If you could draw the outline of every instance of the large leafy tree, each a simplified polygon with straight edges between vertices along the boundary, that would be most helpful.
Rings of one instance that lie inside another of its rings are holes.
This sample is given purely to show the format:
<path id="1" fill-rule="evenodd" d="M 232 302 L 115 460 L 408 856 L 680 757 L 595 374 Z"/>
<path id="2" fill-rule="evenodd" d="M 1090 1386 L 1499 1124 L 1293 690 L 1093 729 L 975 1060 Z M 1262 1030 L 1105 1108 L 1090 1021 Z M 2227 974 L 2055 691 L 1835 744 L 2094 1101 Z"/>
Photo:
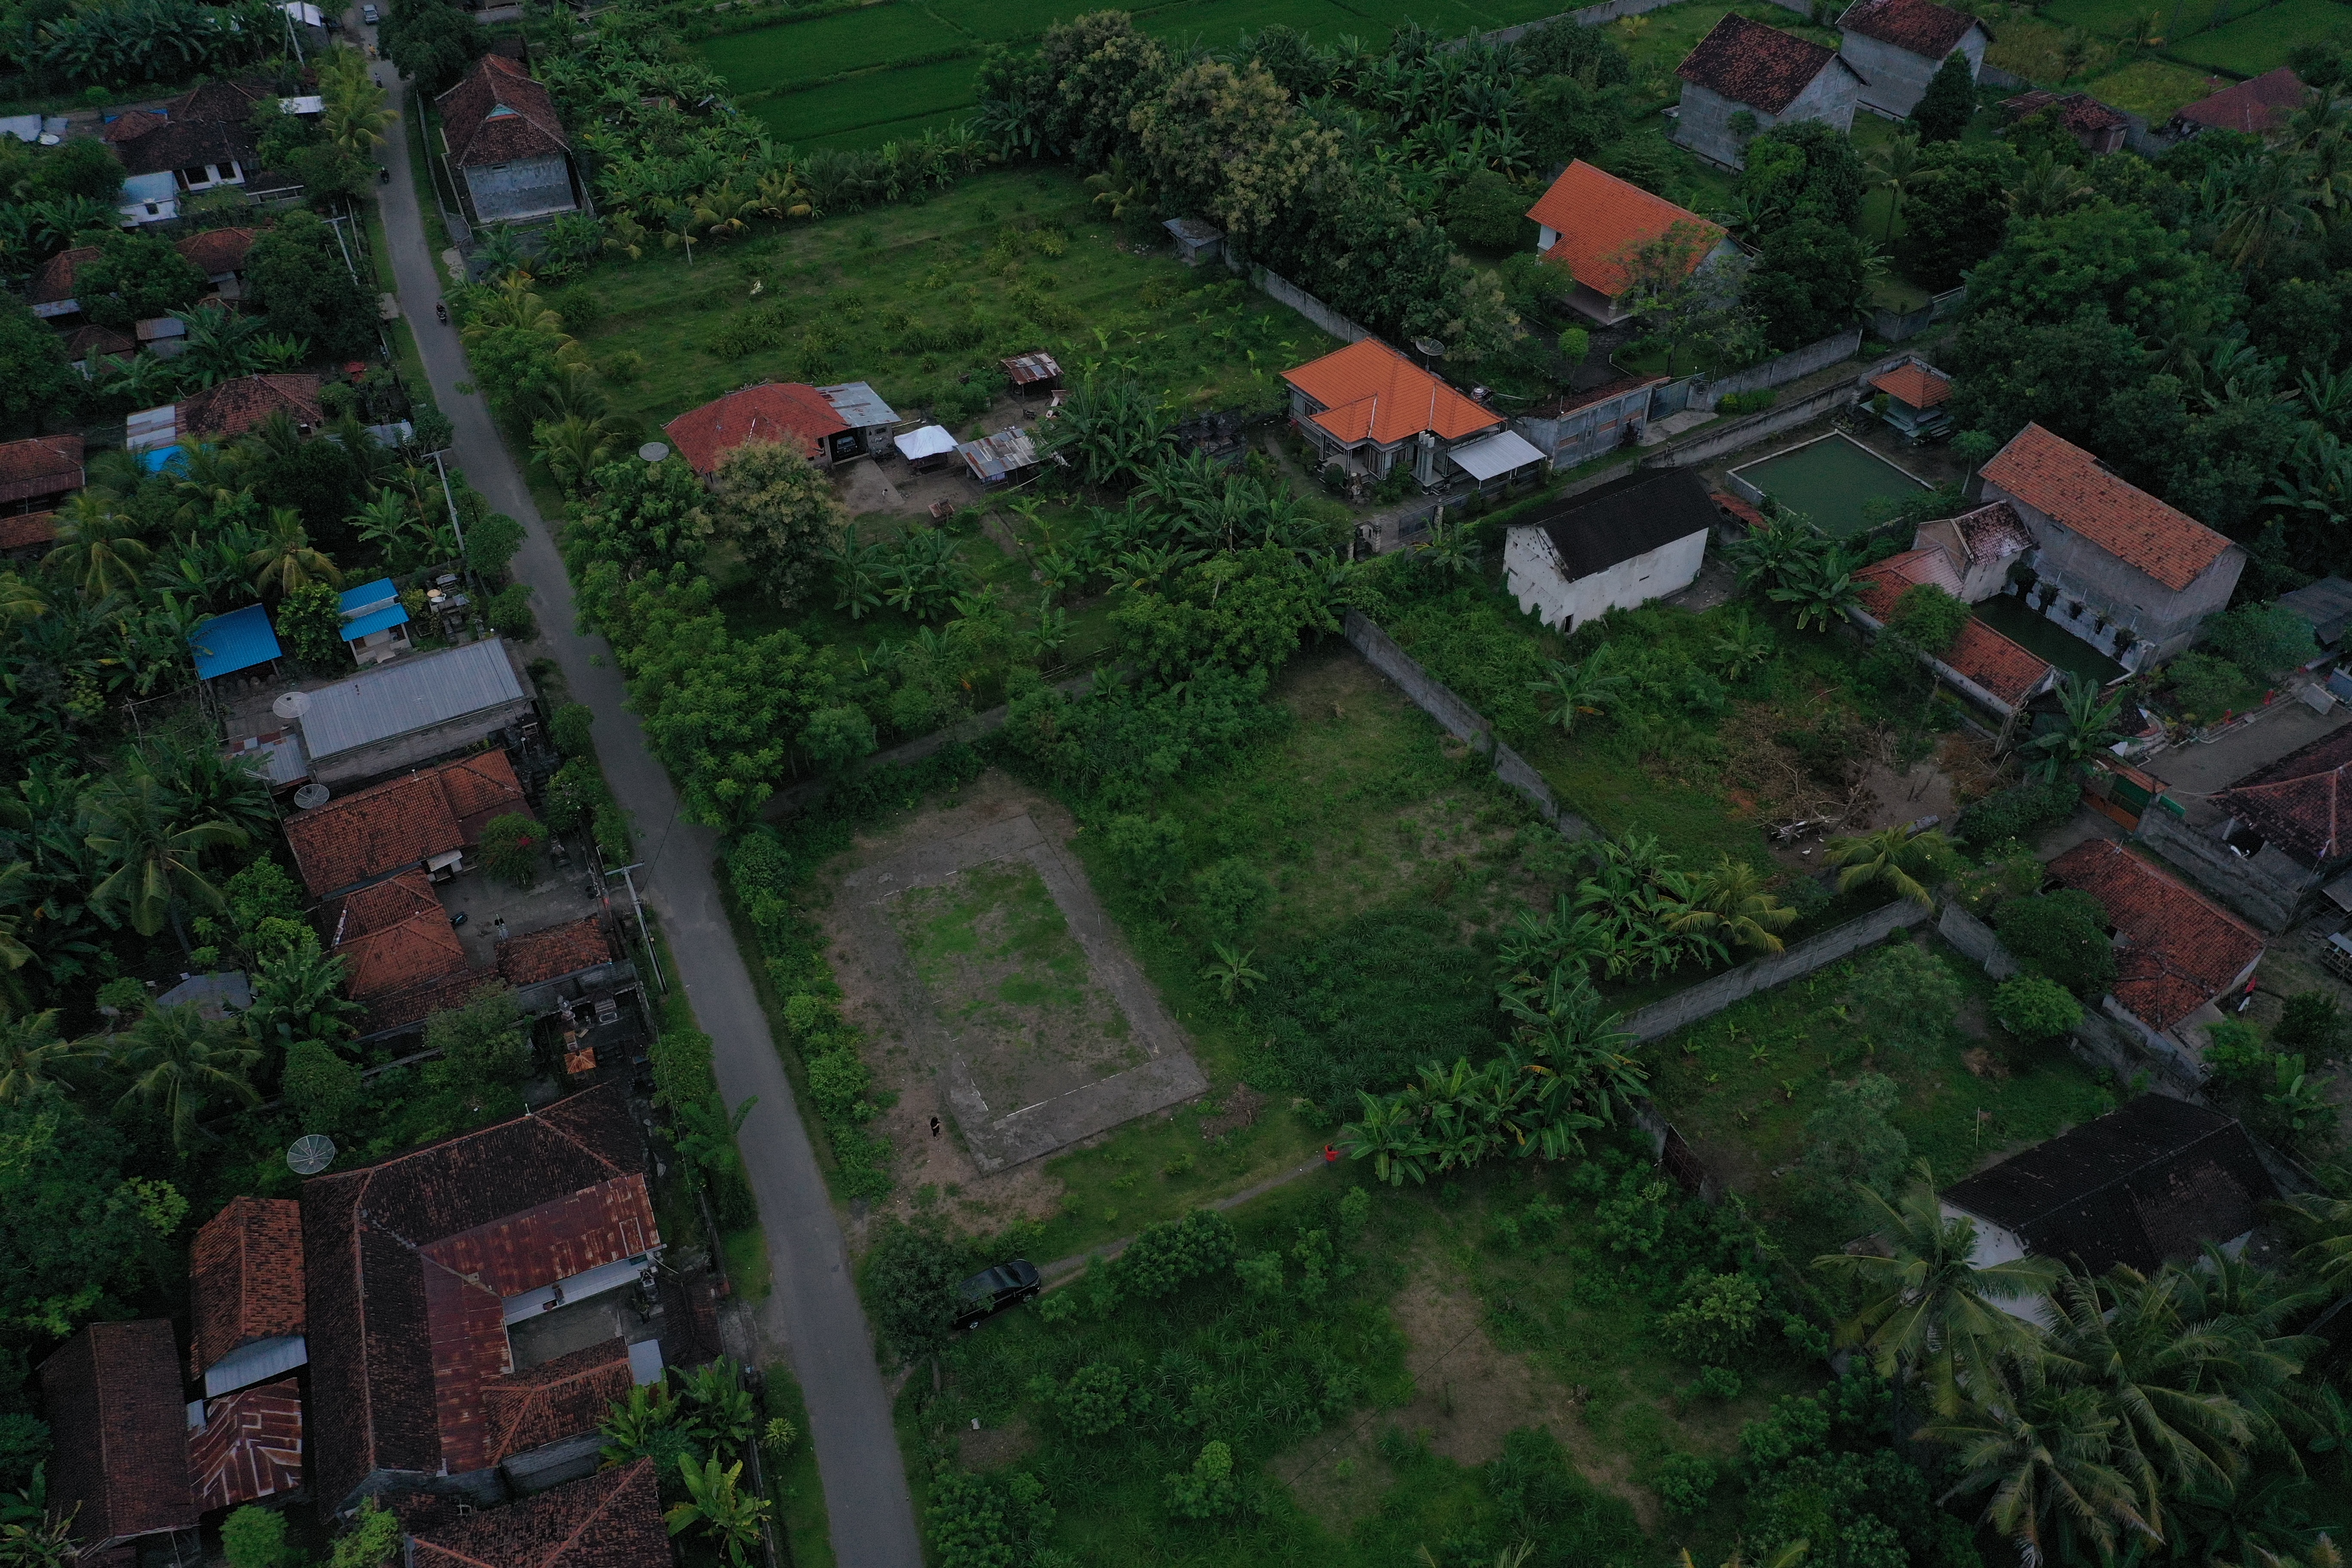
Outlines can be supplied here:
<path id="1" fill-rule="evenodd" d="M 1958 142 L 1975 113 L 1976 100 L 1974 77 L 1966 55 L 1956 50 L 1943 62 L 1911 113 L 1923 143 L 1949 143 Z"/>
<path id="2" fill-rule="evenodd" d="M 187 1200 L 167 1183 L 126 1178 L 131 1146 L 122 1131 L 76 1109 L 55 1087 L 45 1087 L 0 1103 L 0 1359 L 21 1355 L 29 1345 L 68 1335 L 92 1319 L 131 1316 L 132 1303 L 168 1268 L 184 1268 L 184 1257 L 173 1259 L 164 1247 L 186 1215 Z"/>
<path id="3" fill-rule="evenodd" d="M 488 49 L 488 37 L 469 13 L 444 0 L 394 0 L 377 32 L 380 47 L 427 98 L 437 96 L 454 86 L 468 67 Z"/>
<path id="4" fill-rule="evenodd" d="M 2055 325 L 2073 321 L 2089 308 L 2146 341 L 2161 342 L 2178 332 L 2211 324 L 2231 296 L 2223 271 L 2190 245 L 2189 234 L 2168 228 L 2144 206 L 2099 204 L 2022 224 L 1970 276 L 1970 301 L 1973 310 L 2008 312 L 2027 324 Z"/>
<path id="5" fill-rule="evenodd" d="M 13 293 L 0 300 L 0 412 L 12 421 L 40 416 L 67 405 L 80 384 L 67 356 L 63 338 L 31 313 L 30 308 Z"/>
<path id="6" fill-rule="evenodd" d="M 307 210 L 288 211 L 256 239 L 247 258 L 247 273 L 251 300 L 265 311 L 269 331 L 308 340 L 319 351 L 339 358 L 362 353 L 373 342 L 373 302 L 352 275 L 328 224 Z"/>
<path id="7" fill-rule="evenodd" d="M 1852 322 L 1867 289 L 1864 241 L 1848 228 L 1806 216 L 1775 228 L 1768 235 L 1746 286 L 1746 302 L 1760 320 L 1768 345 L 1779 351 L 1792 349 L 1840 331 Z"/>
<path id="8" fill-rule="evenodd" d="M 75 292 L 92 321 L 118 328 L 193 305 L 206 286 L 206 277 L 169 241 L 157 236 L 135 233 L 109 237 L 99 257 L 76 270 Z"/>
<path id="9" fill-rule="evenodd" d="M 1973 310 L 1955 331 L 1942 355 L 1942 363 L 1957 378 L 1950 407 L 1955 424 L 2003 443 L 2031 421 L 2078 443 L 2091 443 L 2113 399 L 2144 381 L 2147 354 L 2132 331 L 2092 306 L 2057 322 L 2032 321 L 2007 306 Z"/>
<path id="10" fill-rule="evenodd" d="M 716 519 L 720 533 L 733 541 L 771 596 L 785 608 L 796 605 L 814 582 L 824 560 L 839 541 L 846 520 L 830 480 L 792 445 L 756 440 L 738 447 L 722 458 L 716 475 Z"/>
<path id="11" fill-rule="evenodd" d="M 1944 142 L 1922 149 L 1909 180 L 1903 212 L 1906 231 L 1895 244 L 1895 258 L 1906 274 L 1932 287 L 1948 288 L 2000 247 L 2009 220 L 2004 153 L 1997 147 Z"/>
<path id="12" fill-rule="evenodd" d="M 1800 121 L 1770 128 L 1749 139 L 1738 190 L 1759 216 L 1761 226 L 1769 229 L 1799 219 L 1811 219 L 1837 227 L 1851 226 L 1859 213 L 1866 186 L 1866 174 L 1861 156 L 1846 135 L 1824 122 Z"/>

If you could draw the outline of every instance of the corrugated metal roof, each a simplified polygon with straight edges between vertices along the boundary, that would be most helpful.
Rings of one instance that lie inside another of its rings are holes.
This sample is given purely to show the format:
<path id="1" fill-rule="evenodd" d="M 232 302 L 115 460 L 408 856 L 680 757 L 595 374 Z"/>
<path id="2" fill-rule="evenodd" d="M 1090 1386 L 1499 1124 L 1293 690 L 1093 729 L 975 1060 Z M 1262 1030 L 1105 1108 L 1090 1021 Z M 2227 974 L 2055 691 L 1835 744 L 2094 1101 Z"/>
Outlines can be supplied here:
<path id="1" fill-rule="evenodd" d="M 869 384 L 862 382 L 818 387 L 818 391 L 845 422 L 854 427 L 867 427 L 897 424 L 898 417 Z"/>
<path id="2" fill-rule="evenodd" d="M 129 450 L 137 451 L 156 447 L 169 447 L 177 440 L 177 404 L 171 404 L 131 413 L 126 422 L 126 446 Z"/>
<path id="3" fill-rule="evenodd" d="M 1482 482 L 1544 459 L 1542 451 L 1507 428 L 1454 448 L 1446 454 L 1455 464 Z"/>
<path id="4" fill-rule="evenodd" d="M 1041 383 L 1058 377 L 1062 371 L 1051 354 L 1040 351 L 1005 359 L 1000 362 L 1015 387 Z"/>
<path id="5" fill-rule="evenodd" d="M 1038 458 L 1027 431 L 1014 426 L 961 445 L 957 448 L 974 474 L 985 483 L 1002 482 L 1016 470 L 1035 466 Z"/>
<path id="6" fill-rule="evenodd" d="M 315 761 L 521 700 L 525 695 L 500 639 L 493 639 L 394 662 L 310 694 L 310 704 L 299 721 L 306 747 Z"/>
<path id="7" fill-rule="evenodd" d="M 410 617 L 404 607 L 395 603 L 346 622 L 341 635 L 347 642 L 359 640 L 366 637 L 409 622 Z"/>

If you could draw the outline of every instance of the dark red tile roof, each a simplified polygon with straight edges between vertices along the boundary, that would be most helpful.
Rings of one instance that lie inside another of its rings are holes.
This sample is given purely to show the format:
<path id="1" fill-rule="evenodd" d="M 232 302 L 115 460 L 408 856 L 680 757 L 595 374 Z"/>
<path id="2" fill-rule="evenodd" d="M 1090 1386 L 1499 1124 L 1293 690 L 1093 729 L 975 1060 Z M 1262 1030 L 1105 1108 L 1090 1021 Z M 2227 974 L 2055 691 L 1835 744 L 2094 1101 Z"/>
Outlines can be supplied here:
<path id="1" fill-rule="evenodd" d="M 1933 585 L 1958 598 L 1964 586 L 1948 556 L 1939 547 L 1930 546 L 1901 552 L 1854 574 L 1862 591 L 1862 606 L 1882 623 L 1890 616 L 1905 592 L 1916 585 Z"/>
<path id="2" fill-rule="evenodd" d="M 1840 17 L 1837 26 L 1939 63 L 1959 46 L 1970 27 L 1979 26 L 1975 17 L 1929 0 L 1859 0 Z"/>
<path id="3" fill-rule="evenodd" d="M 482 1388 L 508 1372 L 499 1289 L 572 1257 L 601 1258 L 621 1240 L 616 1219 L 644 1200 L 642 1138 L 619 1093 L 601 1086 L 530 1114 L 364 1168 L 311 1179 L 302 1189 L 309 1299 L 314 1491 L 324 1510 L 338 1510 L 373 1472 L 457 1473 L 482 1468 L 489 1447 Z M 498 1264 L 498 1289 L 468 1279 L 444 1259 Z M 617 1209 L 605 1196 L 606 1184 L 633 1179 Z M 657 1245 L 647 1205 L 641 1221 L 646 1246 Z"/>
<path id="4" fill-rule="evenodd" d="M 1766 113 L 1777 114 L 1787 109 L 1824 69 L 1833 67 L 1838 58 L 1833 50 L 1734 13 L 1726 14 L 1677 68 L 1676 76 L 1733 101 Z"/>
<path id="5" fill-rule="evenodd" d="M 427 1022 L 436 1014 L 462 1008 L 482 996 L 504 992 L 505 986 L 491 974 L 469 970 L 371 998 L 362 1026 L 362 1035 L 371 1037 L 413 1029 Z"/>
<path id="6" fill-rule="evenodd" d="M 101 253 L 98 247 L 79 247 L 63 251 L 48 258 L 33 276 L 27 297 L 28 302 L 34 305 L 62 303 L 75 299 L 75 281 L 79 268 L 97 259 Z"/>
<path id="7" fill-rule="evenodd" d="M 1923 410 L 1938 405 L 1948 400 L 1951 391 L 1950 378 L 1914 359 L 1872 378 L 1868 384 L 1913 407 Z"/>
<path id="8" fill-rule="evenodd" d="M 0 444 L 0 501 L 7 502 L 60 495 L 81 489 L 85 483 L 83 438 L 78 435 L 26 438 Z"/>
<path id="9" fill-rule="evenodd" d="M 163 1320 L 91 1324 L 68 1341 L 39 1367 L 44 1417 L 50 1426 L 54 1450 L 47 1474 L 49 1503 L 57 1510 L 73 1510 L 73 1538 L 89 1545 L 196 1525 L 198 1512 L 190 1485 L 182 1373 L 171 1324 Z"/>
<path id="10" fill-rule="evenodd" d="M 192 235 L 175 243 L 177 251 L 208 277 L 242 271 L 258 230 L 249 227 L 225 227 Z"/>
<path id="11" fill-rule="evenodd" d="M 446 914 L 436 905 L 428 911 L 421 911 L 387 927 L 362 933 L 341 943 L 335 951 L 344 963 L 345 992 L 357 1002 L 475 974 Z"/>
<path id="12" fill-rule="evenodd" d="M 738 390 L 677 416 L 663 428 L 670 442 L 698 475 L 714 474 L 725 454 L 748 442 L 765 441 L 795 445 L 806 456 L 815 458 L 825 437 L 849 427 L 824 396 L 806 384 L 768 384 Z"/>
<path id="13" fill-rule="evenodd" d="M 2231 542 L 2202 523 L 2114 475 L 2088 452 L 2031 423 L 1982 468 L 1982 478 L 2173 591 L 2184 589 L 2231 548 Z"/>
<path id="14" fill-rule="evenodd" d="M 2059 125 L 2077 136 L 2125 127 L 2128 122 L 2121 113 L 2082 92 L 2058 95 L 2047 89 L 2038 89 L 2003 101 L 2001 107 L 2014 118 L 2022 119 L 2046 110 L 2053 110 Z"/>
<path id="15" fill-rule="evenodd" d="M 1727 493 L 1718 491 L 1710 493 L 1709 499 L 1728 520 L 1738 522 L 1752 531 L 1761 531 L 1769 526 L 1761 512 L 1749 503 Z"/>
<path id="16" fill-rule="evenodd" d="M 0 517 L 0 552 L 4 552 L 44 547 L 54 543 L 57 538 L 56 515 L 52 510 Z"/>
<path id="17" fill-rule="evenodd" d="M 478 842 L 479 826 L 494 815 L 524 810 L 523 794 L 507 753 L 501 749 L 476 754 L 379 784 L 289 818 L 284 826 L 289 843 L 310 891 L 320 896 L 420 866 L 426 858 Z"/>
<path id="18" fill-rule="evenodd" d="M 304 1439 L 303 1413 L 297 1380 L 291 1378 L 247 1388 L 208 1403 L 204 1430 L 188 1435 L 189 1463 L 201 1510 L 209 1512 L 291 1491 L 301 1485 Z"/>
<path id="19" fill-rule="evenodd" d="M 483 1401 L 488 1427 L 488 1459 L 492 1465 L 597 1427 L 614 1403 L 626 1399 L 634 1384 L 626 1342 L 616 1336 L 494 1382 L 484 1390 Z"/>
<path id="20" fill-rule="evenodd" d="M 610 962 L 614 955 L 602 915 L 591 915 L 553 927 L 511 938 L 499 948 L 498 969 L 509 984 L 519 988 L 532 985 Z"/>
<path id="21" fill-rule="evenodd" d="M 304 1321 L 304 1283 L 299 1205 L 292 1200 L 236 1196 L 198 1231 L 191 1253 L 193 1311 L 191 1365 L 196 1378 L 236 1349 L 258 1341 L 302 1333 Z"/>
<path id="22" fill-rule="evenodd" d="M 631 1171 L 436 1240 L 423 1249 L 427 1257 L 445 1265 L 453 1275 L 478 1281 L 502 1300 L 607 1264 L 644 1254 L 660 1241 L 644 1175 Z"/>
<path id="23" fill-rule="evenodd" d="M 623 1467 L 599 1472 L 512 1504 L 419 1527 L 414 1536 L 412 1568 L 671 1568 L 673 1558 L 651 1458 L 641 1458 Z"/>
<path id="24" fill-rule="evenodd" d="M 106 122 L 99 133 L 99 139 L 110 144 L 115 144 L 131 140 L 161 128 L 170 121 L 165 114 L 144 109 L 132 109 Z"/>
<path id="25" fill-rule="evenodd" d="M 316 429 L 322 421 L 319 375 L 304 373 L 269 373 L 239 377 L 192 394 L 179 403 L 178 425 L 182 436 L 232 437 L 247 433 L 277 413 L 286 413 L 301 429 Z"/>
<path id="26" fill-rule="evenodd" d="M 2214 797 L 2216 805 L 2256 829 L 2264 839 L 2311 865 L 2326 865 L 2352 851 L 2352 730 L 2339 729 L 2246 775 Z"/>
<path id="27" fill-rule="evenodd" d="M 114 329 L 86 322 L 68 335 L 65 345 L 71 359 L 79 360 L 94 355 L 117 355 L 135 353 L 138 345 L 135 337 Z"/>
<path id="28" fill-rule="evenodd" d="M 2264 942 L 2254 931 L 2171 876 L 2111 841 L 2094 838 L 2050 862 L 2050 875 L 2065 886 L 2089 893 L 2102 906 L 2115 932 L 2118 975 L 2112 993 L 2121 1005 L 2154 1029 L 2168 1029 L 2230 989 L 2263 951 Z"/>
<path id="29" fill-rule="evenodd" d="M 2262 135 L 2284 127 L 2292 114 L 2310 98 L 2310 89 L 2285 66 L 2225 89 L 2178 110 L 2178 119 L 2199 126 Z"/>
<path id="30" fill-rule="evenodd" d="M 272 96 L 266 88 L 251 84 L 216 81 L 205 83 L 171 102 L 161 123 L 149 123 L 152 117 L 122 116 L 110 128 L 107 138 L 131 174 L 151 174 L 236 161 L 248 178 L 258 173 L 257 147 L 247 125 L 255 106 L 265 96 Z"/>
<path id="31" fill-rule="evenodd" d="M 331 947 L 337 948 L 364 933 L 386 930 L 421 913 L 440 911 L 441 907 L 428 874 L 420 868 L 412 868 L 386 880 L 368 885 L 342 898 L 330 918 Z"/>
<path id="32" fill-rule="evenodd" d="M 2040 688 L 2053 674 L 2053 666 L 1971 616 L 1950 646 L 1937 657 L 1948 668 L 1971 681 L 2012 708 Z M 1903 594 L 1915 584 L 1933 585 L 1960 597 L 1962 583 L 1951 559 L 1941 547 L 1930 545 L 1901 553 L 1857 573 L 1864 609 L 1882 623 L 1890 618 Z"/>
<path id="33" fill-rule="evenodd" d="M 452 163 L 462 167 L 535 158 L 569 152 L 551 94 L 521 65 L 500 55 L 484 55 L 462 80 L 436 100 Z"/>

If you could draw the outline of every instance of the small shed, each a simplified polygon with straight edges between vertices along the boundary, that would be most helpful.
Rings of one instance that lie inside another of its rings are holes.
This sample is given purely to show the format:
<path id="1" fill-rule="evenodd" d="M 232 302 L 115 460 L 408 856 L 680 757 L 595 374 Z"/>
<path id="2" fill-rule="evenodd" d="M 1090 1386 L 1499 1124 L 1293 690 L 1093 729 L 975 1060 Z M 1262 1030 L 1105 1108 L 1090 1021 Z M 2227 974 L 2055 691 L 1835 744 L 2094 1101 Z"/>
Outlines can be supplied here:
<path id="1" fill-rule="evenodd" d="M 958 450 L 958 445 L 950 432 L 939 425 L 928 425 L 895 437 L 893 445 L 915 472 L 922 472 L 940 467 Z"/>
<path id="2" fill-rule="evenodd" d="M 1057 386 L 1062 374 L 1061 368 L 1051 354 L 1039 351 L 1000 361 L 1015 394 L 1025 398 L 1033 390 L 1050 390 Z"/>
<path id="3" fill-rule="evenodd" d="M 1040 461 L 1028 431 L 1015 426 L 959 445 L 956 448 L 972 476 L 984 485 L 992 486 L 1028 479 Z"/>
<path id="4" fill-rule="evenodd" d="M 198 679 L 208 680 L 275 663 L 283 654 L 263 605 L 257 604 L 202 622 L 190 633 L 190 643 Z"/>
<path id="5" fill-rule="evenodd" d="M 1475 481 L 1482 494 L 1492 494 L 1542 474 L 1548 462 L 1544 452 L 1514 431 L 1507 427 L 1449 449 L 1445 455 L 1448 460 Z"/>
<path id="6" fill-rule="evenodd" d="M 1951 425 L 1947 405 L 1951 395 L 1952 379 L 1913 355 L 1898 364 L 1870 378 L 1868 385 L 1874 392 L 1884 395 L 1887 400 L 1882 417 L 1913 443 L 1947 434 Z"/>
<path id="7" fill-rule="evenodd" d="M 1217 258 L 1224 237 L 1223 232 L 1198 218 L 1180 217 L 1165 221 L 1164 226 L 1174 241 L 1180 258 L 1187 266 L 1197 266 L 1201 261 Z"/>
<path id="8" fill-rule="evenodd" d="M 830 458 L 836 463 L 857 456 L 880 455 L 891 430 L 899 423 L 899 417 L 868 383 L 859 382 L 818 387 L 818 391 L 847 428 L 826 437 Z"/>
<path id="9" fill-rule="evenodd" d="M 0 558 L 24 562 L 37 553 L 44 552 L 56 542 L 56 514 L 52 511 L 39 511 L 0 517 Z"/>
<path id="10" fill-rule="evenodd" d="M 383 663 L 411 646 L 407 626 L 411 618 L 401 602 L 395 584 L 388 577 L 344 591 L 340 597 L 344 622 L 341 636 L 356 662 L 363 666 Z"/>
<path id="11" fill-rule="evenodd" d="M 2039 88 L 2003 101 L 2000 106 L 2015 122 L 2048 111 L 2056 124 L 2074 138 L 2084 152 L 2095 155 L 2111 153 L 2123 148 L 2129 124 L 2121 112 L 2080 91 L 2061 95 Z"/>

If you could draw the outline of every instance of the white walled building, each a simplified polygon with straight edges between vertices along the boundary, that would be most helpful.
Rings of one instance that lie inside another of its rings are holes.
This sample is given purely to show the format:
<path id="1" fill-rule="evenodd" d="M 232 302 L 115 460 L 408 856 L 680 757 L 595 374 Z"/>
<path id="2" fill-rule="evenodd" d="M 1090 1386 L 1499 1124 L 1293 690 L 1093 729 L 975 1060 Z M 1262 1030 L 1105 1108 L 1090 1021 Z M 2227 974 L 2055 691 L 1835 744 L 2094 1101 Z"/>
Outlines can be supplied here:
<path id="1" fill-rule="evenodd" d="M 1505 558 L 1507 585 L 1524 611 L 1535 613 L 1548 626 L 1570 632 L 1612 609 L 1632 608 L 1679 591 L 1696 579 L 1717 514 L 1702 480 L 1689 468 L 1642 470 L 1552 507 L 1507 531 Z"/>

